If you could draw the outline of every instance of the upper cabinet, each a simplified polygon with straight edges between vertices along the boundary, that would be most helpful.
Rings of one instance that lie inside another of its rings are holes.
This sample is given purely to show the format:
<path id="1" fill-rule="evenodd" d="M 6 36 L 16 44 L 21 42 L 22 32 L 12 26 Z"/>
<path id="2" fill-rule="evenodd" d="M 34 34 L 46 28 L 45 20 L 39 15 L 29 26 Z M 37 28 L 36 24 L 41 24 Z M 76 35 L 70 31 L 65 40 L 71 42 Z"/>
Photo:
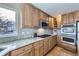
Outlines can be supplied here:
<path id="1" fill-rule="evenodd" d="M 40 20 L 44 20 L 44 21 L 48 22 L 48 19 L 49 15 L 40 10 L 34 6 L 30 4 L 27 3 L 23 3 L 22 6 L 22 28 L 24 28 L 31 27 L 29 28 L 39 27 L 39 22 Z"/>
<path id="2" fill-rule="evenodd" d="M 32 5 L 32 26 L 34 27 L 38 27 L 39 25 L 39 12 L 37 8 L 34 8 Z"/>
<path id="3" fill-rule="evenodd" d="M 50 30 L 51 29 L 55 28 L 54 27 L 54 19 L 51 17 L 49 17 L 49 22 L 48 22 Z"/>
<path id="4" fill-rule="evenodd" d="M 53 17 L 49 17 L 49 21 L 48 22 L 50 30 L 51 29 L 57 28 L 57 22 L 55 18 Z"/>
<path id="5" fill-rule="evenodd" d="M 32 27 L 32 6 L 29 4 L 24 4 L 26 3 L 22 4 L 22 28 L 31 27 Z"/>
<path id="6" fill-rule="evenodd" d="M 73 13 L 69 13 L 68 16 L 68 24 L 74 24 L 74 14 Z"/>
<path id="7" fill-rule="evenodd" d="M 62 24 L 75 24 L 77 20 L 78 22 L 79 18 L 79 11 L 76 11 L 74 12 L 62 15 Z"/>
<path id="8" fill-rule="evenodd" d="M 47 14 L 42 11 L 39 10 L 39 16 L 40 20 L 43 20 L 48 21 L 48 17 L 49 17 Z"/>
<path id="9" fill-rule="evenodd" d="M 76 21 L 79 21 L 79 11 L 75 11 L 77 12 L 74 12 L 74 20 L 76 24 Z"/>
<path id="10" fill-rule="evenodd" d="M 68 16 L 69 15 L 65 14 L 63 15 L 62 16 L 62 24 L 67 24 L 68 20 Z"/>
<path id="11" fill-rule="evenodd" d="M 68 13 L 70 14 L 66 14 L 62 15 L 62 24 L 74 24 L 74 14 L 72 13 Z"/>
<path id="12" fill-rule="evenodd" d="M 74 19 L 79 18 L 79 11 L 75 11 L 77 12 L 74 12 Z"/>
<path id="13" fill-rule="evenodd" d="M 57 24 L 57 28 L 60 29 L 61 29 L 61 22 L 62 18 L 61 15 L 58 15 L 56 18 Z"/>

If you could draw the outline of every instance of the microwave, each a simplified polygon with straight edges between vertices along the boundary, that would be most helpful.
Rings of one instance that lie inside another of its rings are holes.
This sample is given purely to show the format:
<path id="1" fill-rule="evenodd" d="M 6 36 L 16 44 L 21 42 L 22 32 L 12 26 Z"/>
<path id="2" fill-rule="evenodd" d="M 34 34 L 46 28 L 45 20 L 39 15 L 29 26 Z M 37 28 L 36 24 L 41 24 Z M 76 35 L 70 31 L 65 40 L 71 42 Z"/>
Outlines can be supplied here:
<path id="1" fill-rule="evenodd" d="M 42 28 L 48 28 L 48 23 L 45 21 L 40 21 L 39 26 Z"/>

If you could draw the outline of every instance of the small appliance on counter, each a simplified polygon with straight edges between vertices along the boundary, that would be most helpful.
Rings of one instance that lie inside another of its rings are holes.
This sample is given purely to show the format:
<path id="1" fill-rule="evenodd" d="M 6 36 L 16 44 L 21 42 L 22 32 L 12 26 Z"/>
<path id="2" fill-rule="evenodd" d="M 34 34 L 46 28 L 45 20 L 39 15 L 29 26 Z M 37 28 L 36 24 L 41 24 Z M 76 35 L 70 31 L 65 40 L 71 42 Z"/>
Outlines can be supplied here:
<path id="1" fill-rule="evenodd" d="M 37 33 L 33 33 L 35 34 L 32 36 L 37 37 Z"/>

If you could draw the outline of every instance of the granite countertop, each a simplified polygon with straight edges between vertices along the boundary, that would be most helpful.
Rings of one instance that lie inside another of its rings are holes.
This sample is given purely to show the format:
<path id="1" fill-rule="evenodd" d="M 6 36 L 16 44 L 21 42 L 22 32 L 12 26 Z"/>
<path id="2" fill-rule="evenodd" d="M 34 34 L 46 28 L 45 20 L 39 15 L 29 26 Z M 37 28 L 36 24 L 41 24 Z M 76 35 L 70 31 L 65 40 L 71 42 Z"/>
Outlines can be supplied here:
<path id="1" fill-rule="evenodd" d="M 18 40 L 10 42 L 8 42 L 0 44 L 0 48 L 3 47 L 3 48 L 7 47 L 4 51 L 0 52 L 0 56 L 4 55 L 11 51 L 21 47 L 27 45 L 28 45 L 35 42 L 45 39 L 43 38 L 38 37 L 34 38 L 30 38 L 26 39 L 28 38 L 25 39 L 25 38 Z M 58 35 L 55 33 L 53 34 L 51 34 L 51 36 Z"/>

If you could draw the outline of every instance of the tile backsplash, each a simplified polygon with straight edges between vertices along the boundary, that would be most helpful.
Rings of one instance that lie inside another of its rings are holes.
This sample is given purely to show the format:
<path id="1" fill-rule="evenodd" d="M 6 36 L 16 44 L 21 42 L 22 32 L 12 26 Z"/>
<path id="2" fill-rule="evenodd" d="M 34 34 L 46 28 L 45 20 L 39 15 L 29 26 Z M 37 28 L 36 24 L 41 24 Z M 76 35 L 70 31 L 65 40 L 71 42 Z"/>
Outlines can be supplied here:
<path id="1" fill-rule="evenodd" d="M 16 36 L 6 37 L 0 38 L 0 43 L 7 42 L 19 39 L 24 38 L 32 37 L 34 33 L 36 30 L 35 29 L 27 28 L 28 29 L 24 29 L 18 30 L 18 35 Z"/>
<path id="2" fill-rule="evenodd" d="M 18 31 L 18 32 L 19 37 L 17 38 L 26 38 L 34 36 L 33 35 L 36 31 L 37 30 L 30 28 L 26 28 L 28 29 L 23 29 Z"/>
<path id="3" fill-rule="evenodd" d="M 27 29 L 22 29 L 18 30 L 18 35 L 17 36 L 5 37 L 1 38 L 0 36 L 0 43 L 7 42 L 8 42 L 21 39 L 24 38 L 28 38 L 34 36 L 32 35 L 38 31 L 32 28 L 25 28 Z M 48 29 L 44 29 L 44 33 L 42 34 L 51 34 L 51 31 Z M 53 30 L 52 29 L 52 31 L 53 31 Z"/>

